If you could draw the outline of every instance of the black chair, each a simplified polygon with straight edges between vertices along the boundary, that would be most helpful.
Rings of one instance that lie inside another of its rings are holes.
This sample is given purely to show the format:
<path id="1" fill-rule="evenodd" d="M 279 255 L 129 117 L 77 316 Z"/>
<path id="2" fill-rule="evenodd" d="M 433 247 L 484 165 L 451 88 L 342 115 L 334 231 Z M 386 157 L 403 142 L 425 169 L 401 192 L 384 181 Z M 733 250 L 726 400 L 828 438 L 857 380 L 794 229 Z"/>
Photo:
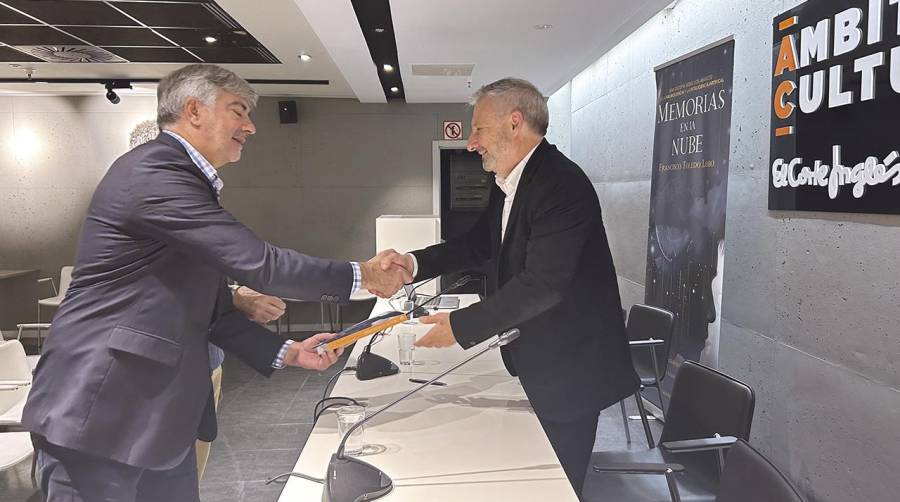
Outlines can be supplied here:
<path id="1" fill-rule="evenodd" d="M 713 502 L 724 458 L 722 449 L 732 445 L 736 438 L 748 439 L 755 403 L 754 393 L 749 386 L 722 373 L 691 361 L 682 364 L 675 378 L 667 418 L 662 431 L 660 447 L 647 450 L 612 452 L 596 452 L 592 454 L 592 472 L 588 473 L 583 492 L 584 500 L 591 500 L 590 495 L 597 494 L 599 500 L 632 501 L 648 501 L 691 500 Z"/>
<path id="2" fill-rule="evenodd" d="M 661 381 L 666 377 L 669 353 L 674 326 L 674 315 L 669 311 L 656 307 L 639 304 L 634 304 L 627 318 L 626 330 L 629 343 L 632 348 L 632 358 L 635 369 L 641 381 L 641 388 L 634 394 L 649 448 L 655 447 L 646 412 L 641 398 L 643 390 L 648 387 L 655 387 L 659 396 L 660 408 L 663 412 L 663 421 L 665 416 Z M 623 399 L 620 405 L 627 443 L 631 444 L 631 436 L 628 424 L 628 417 Z"/>
<path id="3" fill-rule="evenodd" d="M 804 502 L 803 498 L 788 479 L 763 455 L 746 442 L 739 439 L 729 449 L 724 471 L 722 475 L 716 502 Z"/>

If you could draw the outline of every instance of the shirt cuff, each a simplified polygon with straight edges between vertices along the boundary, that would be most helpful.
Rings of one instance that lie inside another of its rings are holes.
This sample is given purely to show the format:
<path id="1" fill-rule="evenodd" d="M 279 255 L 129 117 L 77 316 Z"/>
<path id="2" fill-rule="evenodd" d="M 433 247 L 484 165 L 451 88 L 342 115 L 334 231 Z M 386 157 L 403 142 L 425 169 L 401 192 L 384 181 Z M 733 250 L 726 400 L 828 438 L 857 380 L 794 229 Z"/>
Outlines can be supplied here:
<path id="1" fill-rule="evenodd" d="M 360 266 L 358 262 L 350 262 L 351 267 L 353 272 L 353 281 L 350 294 L 352 295 L 361 289 L 361 271 Z"/>
<path id="2" fill-rule="evenodd" d="M 285 368 L 284 358 L 285 358 L 288 348 L 295 342 L 292 340 L 286 340 L 279 350 L 274 360 L 271 365 L 274 369 L 281 369 Z"/>
<path id="3" fill-rule="evenodd" d="M 413 262 L 413 268 L 412 275 L 414 279 L 417 276 L 418 270 L 418 264 L 417 259 L 414 254 L 410 253 L 407 253 L 407 256 L 411 257 Z"/>

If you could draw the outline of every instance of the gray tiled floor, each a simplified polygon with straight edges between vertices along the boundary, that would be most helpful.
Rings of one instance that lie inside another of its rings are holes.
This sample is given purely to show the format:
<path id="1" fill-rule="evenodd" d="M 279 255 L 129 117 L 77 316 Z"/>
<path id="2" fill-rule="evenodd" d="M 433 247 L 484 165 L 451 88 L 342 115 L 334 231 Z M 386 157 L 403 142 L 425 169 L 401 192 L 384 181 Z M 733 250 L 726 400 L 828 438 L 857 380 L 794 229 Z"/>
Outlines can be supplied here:
<path id="1" fill-rule="evenodd" d="M 227 358 L 224 366 L 223 383 L 223 397 L 219 413 L 219 436 L 213 445 L 205 476 L 201 484 L 201 499 L 205 502 L 264 502 L 277 500 L 283 485 L 279 483 L 265 484 L 267 478 L 291 470 L 312 427 L 312 408 L 321 395 L 328 380 L 343 364 L 343 360 L 323 374 L 295 368 L 278 371 L 268 380 L 233 358 Z M 27 462 L 0 474 L 0 502 L 40 502 L 42 498 L 29 480 L 29 466 Z M 602 413 L 594 450 L 627 449 L 619 408 L 615 406 Z M 633 440 L 631 448 L 647 448 L 640 421 L 631 421 L 630 428 Z M 627 402 L 629 413 L 635 414 L 634 399 Z M 658 439 L 660 424 L 652 422 L 654 434 Z M 597 499 L 585 493 L 586 500 Z"/>

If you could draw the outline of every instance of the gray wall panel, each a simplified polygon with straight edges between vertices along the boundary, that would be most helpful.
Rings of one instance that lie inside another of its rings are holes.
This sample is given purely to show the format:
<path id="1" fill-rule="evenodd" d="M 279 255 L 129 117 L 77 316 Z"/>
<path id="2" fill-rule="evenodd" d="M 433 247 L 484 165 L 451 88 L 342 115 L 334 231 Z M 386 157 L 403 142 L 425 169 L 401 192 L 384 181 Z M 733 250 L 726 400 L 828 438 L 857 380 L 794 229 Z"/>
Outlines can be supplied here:
<path id="1" fill-rule="evenodd" d="M 766 199 L 762 196 L 769 180 L 731 174 L 728 181 L 729 185 L 726 218 L 726 245 L 722 309 L 725 318 L 735 325 L 751 329 L 760 333 L 770 333 L 776 321 L 776 305 L 780 297 L 771 289 L 777 280 L 777 260 L 780 255 L 777 251 L 776 240 L 782 225 L 780 220 L 770 217 L 766 207 Z M 767 311 L 772 315 L 759 315 Z"/>
<path id="2" fill-rule="evenodd" d="M 649 196 L 650 181 L 637 181 L 621 183 L 604 183 L 595 185 L 603 212 L 603 219 L 618 274 L 640 284 L 644 283 L 646 264 L 646 239 L 648 224 Z M 640 239 L 635 237 L 642 234 Z"/>
<path id="3" fill-rule="evenodd" d="M 900 216 L 773 212 L 767 210 L 772 20 L 775 15 L 798 4 L 800 0 L 683 0 L 663 11 L 572 79 L 572 157 L 585 169 L 600 194 L 624 304 L 642 300 L 655 90 L 653 67 L 730 35 L 735 39 L 733 102 L 720 367 L 755 387 L 758 399 L 752 439 L 798 482 L 812 500 L 835 502 L 851 500 L 891 500 L 897 484 L 890 472 L 900 469 L 900 441 L 897 433 L 900 341 L 896 325 L 900 302 L 900 270 L 891 257 L 900 242 Z M 866 449 L 872 449 L 874 458 L 867 458 Z"/>
<path id="4" fill-rule="evenodd" d="M 900 392 L 856 373 L 780 343 L 776 355 L 776 370 L 773 375 L 783 387 L 784 397 L 780 405 L 785 407 L 784 436 L 788 451 L 788 461 L 782 464 L 813 500 L 844 501 L 895 501 L 898 485 L 896 467 L 900 453 L 900 433 L 896 424 L 900 416 Z"/>

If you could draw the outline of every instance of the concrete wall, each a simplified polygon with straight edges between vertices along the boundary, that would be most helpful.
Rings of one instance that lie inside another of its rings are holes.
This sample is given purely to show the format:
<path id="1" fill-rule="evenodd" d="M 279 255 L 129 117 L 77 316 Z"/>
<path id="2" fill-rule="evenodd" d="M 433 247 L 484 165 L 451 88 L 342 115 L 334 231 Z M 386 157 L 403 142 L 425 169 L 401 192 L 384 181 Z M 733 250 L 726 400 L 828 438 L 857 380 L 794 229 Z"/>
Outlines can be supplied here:
<path id="1" fill-rule="evenodd" d="M 250 139 L 240 162 L 223 168 L 223 205 L 266 240 L 310 254 L 341 259 L 366 260 L 375 254 L 374 220 L 380 214 L 431 214 L 432 141 L 441 138 L 442 120 L 462 120 L 467 133 L 471 113 L 463 104 L 411 105 L 400 103 L 363 105 L 351 100 L 325 99 L 298 99 L 299 124 L 278 124 L 277 98 L 262 98 L 254 117 L 259 133 Z M 112 105 L 102 97 L 69 97 L 3 97 L 0 103 L 0 268 L 38 268 L 45 275 L 58 275 L 60 267 L 73 262 L 77 235 L 94 188 L 113 160 L 127 150 L 129 133 L 140 121 L 155 118 L 155 97 L 124 96 L 120 104 Z M 292 323 L 319 321 L 319 304 L 294 307 Z M 350 319 L 368 313 L 365 305 L 350 310 Z"/>
<path id="2" fill-rule="evenodd" d="M 728 199 L 720 367 L 755 388 L 757 403 L 752 438 L 814 501 L 895 501 L 900 462 L 900 332 L 896 323 L 900 308 L 900 266 L 892 257 L 900 246 L 900 217 L 767 211 L 771 37 L 772 17 L 800 3 L 794 0 L 683 0 L 663 11 L 573 79 L 550 99 L 552 120 L 560 120 L 561 109 L 569 102 L 571 125 L 551 126 L 550 137 L 571 148 L 572 156 L 588 173 L 600 195 L 625 305 L 643 301 L 655 95 L 653 67 L 732 34 L 735 39 L 731 164 Z"/>
<path id="3" fill-rule="evenodd" d="M 38 268 L 44 276 L 55 276 L 57 283 L 60 266 L 71 264 L 74 258 L 77 235 L 94 189 L 113 160 L 127 150 L 130 132 L 139 121 L 155 117 L 156 98 L 141 96 L 124 96 L 120 105 L 112 105 L 102 96 L 56 97 L 32 97 L 0 97 L 0 269 Z"/>

